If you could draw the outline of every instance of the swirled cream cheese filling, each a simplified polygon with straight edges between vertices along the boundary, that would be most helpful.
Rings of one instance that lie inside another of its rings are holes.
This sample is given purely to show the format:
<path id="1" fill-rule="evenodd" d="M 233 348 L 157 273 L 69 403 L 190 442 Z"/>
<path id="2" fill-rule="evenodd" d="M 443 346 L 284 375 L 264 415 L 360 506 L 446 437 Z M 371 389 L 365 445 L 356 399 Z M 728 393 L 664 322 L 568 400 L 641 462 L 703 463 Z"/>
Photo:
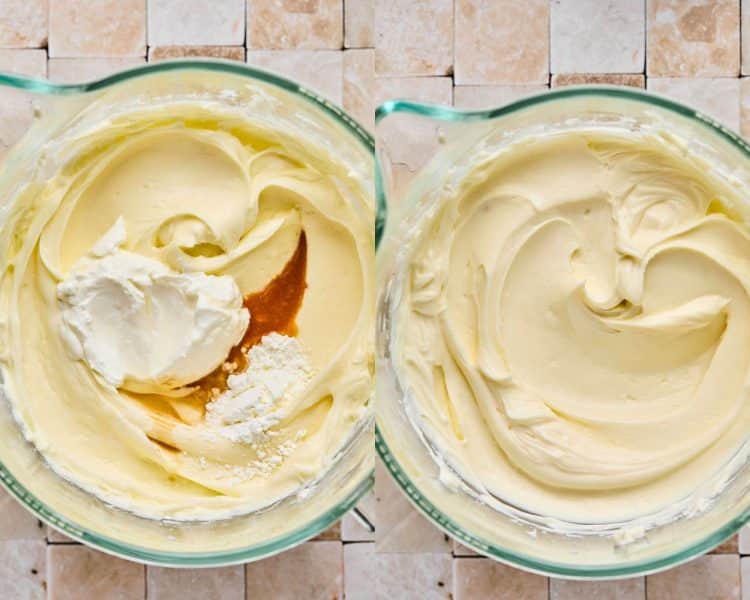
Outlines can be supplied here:
<path id="1" fill-rule="evenodd" d="M 437 212 L 424 222 L 411 249 L 394 322 L 393 361 L 408 391 L 407 403 L 443 462 L 476 488 L 528 511 L 573 522 L 613 522 L 652 513 L 688 496 L 732 457 L 750 432 L 748 389 L 750 348 L 750 237 L 736 189 L 683 147 L 665 137 L 594 130 L 575 130 L 518 142 L 472 169 L 453 193 L 445 193 Z"/>
<path id="2" fill-rule="evenodd" d="M 109 503 L 150 518 L 214 519 L 261 509 L 322 478 L 367 414 L 373 372 L 373 207 L 366 180 L 315 143 L 249 119 L 232 109 L 187 102 L 135 110 L 92 126 L 66 141 L 67 160 L 49 178 L 26 186 L 12 202 L 0 229 L 0 257 L 3 267 L 0 295 L 3 389 L 24 432 L 52 469 L 79 487 Z"/>

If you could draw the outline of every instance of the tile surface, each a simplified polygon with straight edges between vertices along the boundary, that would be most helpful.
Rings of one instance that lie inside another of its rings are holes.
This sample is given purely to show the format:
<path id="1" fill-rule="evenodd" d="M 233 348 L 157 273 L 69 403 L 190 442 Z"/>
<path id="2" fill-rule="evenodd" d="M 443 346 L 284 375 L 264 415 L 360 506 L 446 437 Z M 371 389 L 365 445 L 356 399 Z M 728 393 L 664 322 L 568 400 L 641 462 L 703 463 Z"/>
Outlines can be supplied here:
<path id="1" fill-rule="evenodd" d="M 248 50 L 247 55 L 248 64 L 272 71 L 295 80 L 340 105 L 342 100 L 343 80 L 343 57 L 341 52 L 321 50 L 275 50 L 271 51 L 255 50 Z"/>
<path id="2" fill-rule="evenodd" d="M 350 512 L 345 515 L 342 520 L 342 541 L 353 541 L 359 542 L 364 541 L 373 541 L 376 535 L 367 528 Z M 358 507 L 359 509 L 373 525 L 376 517 L 376 504 L 375 493 L 371 491 L 359 502 Z"/>
<path id="3" fill-rule="evenodd" d="M 243 45 L 245 38 L 245 0 L 213 0 L 209 2 L 202 0 L 148 0 L 148 45 L 200 44 L 205 45 Z"/>
<path id="4" fill-rule="evenodd" d="M 375 72 L 377 76 L 432 76 L 449 74 L 453 67 L 453 0 L 415 0 L 411 2 L 404 2 L 400 0 L 377 0 L 375 8 Z"/>
<path id="5" fill-rule="evenodd" d="M 49 595 L 55 600 L 80 600 L 84 598 L 116 598 L 124 600 L 139 600 L 145 597 L 145 566 L 101 553 L 80 545 L 47 546 L 47 578 Z"/>
<path id="6" fill-rule="evenodd" d="M 343 51 L 343 108 L 363 125 L 371 130 L 374 128 L 374 113 L 375 107 L 373 99 L 375 84 L 373 72 L 374 66 L 374 49 L 352 49 Z"/>
<path id="7" fill-rule="evenodd" d="M 733 129 L 739 132 L 740 118 L 740 78 L 715 78 L 699 79 L 677 78 L 657 78 L 649 77 L 647 83 L 647 89 L 670 97 L 695 107 Z"/>
<path id="8" fill-rule="evenodd" d="M 217 46 L 203 45 L 201 46 L 151 46 L 149 49 L 148 58 L 150 62 L 154 61 L 179 58 L 192 57 L 208 57 L 245 62 L 245 48 L 242 46 Z"/>
<path id="9" fill-rule="evenodd" d="M 453 103 L 455 107 L 465 109 L 483 109 L 501 106 L 527 96 L 543 92 L 548 89 L 546 85 L 517 85 L 513 86 L 479 85 L 470 85 L 468 86 L 455 86 L 453 93 Z"/>
<path id="10" fill-rule="evenodd" d="M 374 543 L 356 543 L 344 545 L 344 593 L 346 600 L 371 600 L 375 587 L 376 577 Z"/>
<path id="11" fill-rule="evenodd" d="M 383 573 L 384 577 L 377 577 L 375 584 L 375 600 L 407 600 L 411 599 L 430 600 L 447 600 L 454 597 L 452 591 L 452 574 L 451 570 L 452 562 L 450 555 L 434 554 L 427 553 L 402 555 L 396 554 L 375 554 L 375 568 L 377 573 Z"/>
<path id="12" fill-rule="evenodd" d="M 640 88 L 644 88 L 646 84 L 645 76 L 642 74 L 613 74 L 556 74 L 551 77 L 551 88 L 574 85 L 595 84 L 601 84 L 625 86 Z"/>
<path id="13" fill-rule="evenodd" d="M 599 0 L 558 0 L 551 3 L 551 69 L 553 73 L 637 73 L 643 71 L 645 55 L 645 0 L 610 0 L 606 2 Z"/>
<path id="14" fill-rule="evenodd" d="M 579 581 L 556 579 L 550 579 L 550 600 L 646 600 L 645 578 L 635 578 L 613 581 Z"/>
<path id="15" fill-rule="evenodd" d="M 28 511 L 17 501 L 3 489 L 0 489 L 0 524 L 0 541 L 19 540 L 44 540 L 47 529 L 45 525 Z"/>
<path id="16" fill-rule="evenodd" d="M 648 600 L 685 600 L 689 599 L 714 600 L 734 600 L 740 598 L 740 570 L 739 557 L 735 555 L 706 555 L 698 558 L 690 562 L 661 573 L 648 576 L 647 580 Z"/>
<path id="17" fill-rule="evenodd" d="M 79 57 L 146 56 L 146 0 L 77 0 L 73 2 L 62 0 L 50 0 L 49 15 L 49 56 L 54 57 Z"/>
<path id="18" fill-rule="evenodd" d="M 288 49 L 293 48 L 316 49 L 340 49 L 343 45 L 343 0 L 247 0 L 247 47 L 255 49 Z"/>
<path id="19" fill-rule="evenodd" d="M 0 5 L 0 47 L 17 48 L 38 48 L 47 44 L 48 28 L 49 0 L 1 0 Z"/>
<path id="20" fill-rule="evenodd" d="M 740 19 L 739 4 L 737 0 L 647 0 L 648 39 L 647 72 L 649 76 L 737 76 L 740 69 Z"/>
<path id="21" fill-rule="evenodd" d="M 327 600 L 343 598 L 343 555 L 341 543 L 324 541 L 303 544 L 269 559 L 246 564 L 246 600 L 254 600 L 262 598 L 272 598 L 276 600 L 296 600 L 300 598 L 319 598 Z"/>
<path id="22" fill-rule="evenodd" d="M 48 78 L 59 83 L 81 83 L 101 78 L 121 70 L 144 64 L 146 59 L 140 58 L 60 58 L 48 60 Z"/>
<path id="23" fill-rule="evenodd" d="M 374 22 L 375 4 L 377 0 L 344 0 L 344 39 L 346 48 L 362 48 L 373 47 L 374 43 Z"/>
<path id="24" fill-rule="evenodd" d="M 548 600 L 548 581 L 545 577 L 517 570 L 510 567 L 485 558 L 458 558 L 453 561 L 454 595 L 455 600 L 470 600 L 474 598 L 491 597 L 501 600 Z"/>
<path id="25" fill-rule="evenodd" d="M 195 569 L 173 569 L 147 566 L 147 596 L 149 600 L 243 600 L 245 596 L 245 577 L 243 565 L 221 568 Z"/>
<path id="26" fill-rule="evenodd" d="M 546 83 L 549 70 L 549 0 L 527 0 L 523 2 L 512 0 L 496 0 L 490 3 L 483 0 L 456 0 L 455 49 L 455 81 L 457 85 L 480 84 L 503 84 Z"/>
<path id="27" fill-rule="evenodd" d="M 46 596 L 47 583 L 46 556 L 45 542 L 41 541 L 17 540 L 0 542 L 0 598 L 18 600 L 44 600 Z"/>

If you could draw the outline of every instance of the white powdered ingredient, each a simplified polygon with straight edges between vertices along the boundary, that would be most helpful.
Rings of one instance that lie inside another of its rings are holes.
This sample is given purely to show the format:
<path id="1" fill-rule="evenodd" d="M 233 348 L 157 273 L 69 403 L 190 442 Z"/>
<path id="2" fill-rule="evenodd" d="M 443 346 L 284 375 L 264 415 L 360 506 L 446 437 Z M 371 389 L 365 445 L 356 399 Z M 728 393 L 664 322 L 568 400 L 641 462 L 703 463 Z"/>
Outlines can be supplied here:
<path id="1" fill-rule="evenodd" d="M 260 343 L 251 348 L 248 354 L 248 367 L 244 372 L 228 376 L 228 389 L 206 405 L 206 425 L 218 435 L 237 443 L 254 444 L 267 438 L 270 429 L 283 420 L 285 401 L 298 395 L 311 378 L 311 366 L 298 341 L 294 338 L 275 333 L 263 337 Z"/>

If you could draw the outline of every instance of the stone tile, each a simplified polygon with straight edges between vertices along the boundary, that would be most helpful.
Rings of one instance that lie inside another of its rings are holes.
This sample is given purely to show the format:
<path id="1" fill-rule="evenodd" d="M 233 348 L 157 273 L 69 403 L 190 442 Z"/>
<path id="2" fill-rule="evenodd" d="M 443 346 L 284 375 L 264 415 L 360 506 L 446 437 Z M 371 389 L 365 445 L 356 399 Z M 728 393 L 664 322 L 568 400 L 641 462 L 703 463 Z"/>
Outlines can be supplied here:
<path id="1" fill-rule="evenodd" d="M 246 600 L 254 600 L 262 598 L 272 598 L 276 600 L 295 600 L 299 598 L 317 598 L 332 600 L 343 598 L 343 553 L 341 542 L 308 542 L 268 559 L 246 564 Z"/>
<path id="2" fill-rule="evenodd" d="M 444 600 L 453 598 L 452 591 L 452 573 L 451 566 L 452 560 L 449 555 L 433 554 L 416 554 L 410 555 L 388 554 L 379 554 L 375 552 L 375 572 L 383 575 L 375 579 L 375 600 L 405 600 L 409 599 L 430 600 Z M 476 595 L 475 598 L 481 598 L 483 595 Z"/>
<path id="3" fill-rule="evenodd" d="M 743 77 L 740 81 L 740 130 L 743 136 L 750 139 L 750 77 Z M 750 554 L 750 525 L 746 525 L 741 530 L 739 535 L 740 539 L 739 543 L 740 551 L 744 554 Z"/>
<path id="4" fill-rule="evenodd" d="M 710 551 L 711 554 L 735 554 L 739 553 L 739 535 L 734 535 L 720 544 Z"/>
<path id="5" fill-rule="evenodd" d="M 743 600 L 750 598 L 750 557 L 746 558 L 744 556 L 741 560 L 740 574 L 741 576 L 741 596 Z"/>
<path id="6" fill-rule="evenodd" d="M 741 39 L 740 43 L 741 47 L 741 72 L 743 75 L 750 74 L 750 0 L 741 0 L 740 15 L 741 13 L 741 22 L 740 26 L 741 34 Z"/>
<path id="7" fill-rule="evenodd" d="M 525 572 L 485 558 L 458 558 L 453 561 L 453 599 L 458 600 L 469 600 L 475 598 L 491 597 L 500 600 L 548 600 L 548 579 L 542 576 Z"/>
<path id="8" fill-rule="evenodd" d="M 202 0 L 148 0 L 148 45 L 243 45 L 245 38 L 245 0 L 213 0 L 209 2 Z"/>
<path id="9" fill-rule="evenodd" d="M 743 526 L 739 533 L 739 544 L 738 542 L 739 553 L 745 555 L 750 555 L 750 524 Z M 743 135 L 747 136 L 746 129 L 750 129 L 747 125 L 743 129 Z M 750 86 L 748 89 L 748 93 L 750 96 Z M 747 108 L 750 110 L 750 107 Z"/>
<path id="10" fill-rule="evenodd" d="M 556 579 L 550 579 L 550 600 L 646 600 L 645 578 L 641 577 L 614 581 L 579 581 Z"/>
<path id="11" fill-rule="evenodd" d="M 408 3 L 401 0 L 378 0 L 375 5 L 375 71 L 377 76 L 410 76 L 449 75 L 453 68 L 453 0 L 414 0 Z"/>
<path id="12" fill-rule="evenodd" d="M 343 92 L 343 53 L 338 51 L 314 50 L 273 50 L 269 51 L 249 50 L 247 54 L 247 62 L 254 66 L 272 71 L 294 80 L 307 87 L 319 93 L 337 104 L 341 104 Z"/>
<path id="13" fill-rule="evenodd" d="M 740 7 L 737 0 L 693 0 L 689 2 L 682 0 L 647 0 L 647 72 L 649 76 L 737 76 L 740 69 Z"/>
<path id="14" fill-rule="evenodd" d="M 344 50 L 343 57 L 343 108 L 362 124 L 371 130 L 374 128 L 374 106 L 373 99 L 375 82 L 374 81 L 374 50 L 369 49 Z"/>
<path id="15" fill-rule="evenodd" d="M 740 600 L 740 558 L 735 555 L 705 555 L 685 564 L 663 572 L 648 576 L 647 580 L 648 600 Z"/>
<path id="16" fill-rule="evenodd" d="M 47 547 L 47 566 L 48 588 L 50 598 L 54 600 L 77 600 L 92 598 L 120 598 L 124 600 L 139 600 L 145 598 L 145 566 L 104 554 L 81 545 L 54 545 Z"/>
<path id="17" fill-rule="evenodd" d="M 374 541 L 375 536 L 351 511 L 342 518 L 342 540 L 346 542 L 357 542 Z M 357 506 L 360 512 L 374 525 L 375 521 L 376 507 L 375 493 L 372 491 L 367 493 Z"/>
<path id="18" fill-rule="evenodd" d="M 375 6 L 375 0 L 344 0 L 344 44 L 346 48 L 369 48 L 374 46 L 374 34 L 373 30 Z"/>
<path id="19" fill-rule="evenodd" d="M 221 568 L 193 569 L 175 569 L 147 566 L 147 599 L 152 600 L 243 600 L 245 595 L 245 580 L 244 569 L 242 565 Z"/>
<path id="20" fill-rule="evenodd" d="M 389 77 L 385 78 L 375 77 L 375 101 L 377 106 L 390 99 L 402 99 L 448 105 L 452 104 L 452 89 L 451 78 L 447 77 Z"/>
<path id="21" fill-rule="evenodd" d="M 514 0 L 496 0 L 492 3 L 481 0 L 456 0 L 455 17 L 455 81 L 456 85 L 479 84 L 508 84 L 547 83 L 549 71 L 549 0 L 527 0 L 521 3 Z"/>
<path id="22" fill-rule="evenodd" d="M 394 481 L 381 461 L 376 461 L 375 497 L 376 501 L 376 553 L 440 553 L 450 558 L 451 546 L 450 538 L 437 528 L 417 511 Z"/>
<path id="23" fill-rule="evenodd" d="M 375 565 L 374 543 L 353 543 L 344 545 L 344 597 L 348 600 L 371 600 L 376 583 L 376 576 L 385 576 L 381 573 L 376 574 Z"/>
<path id="24" fill-rule="evenodd" d="M 8 493 L 4 489 L 0 488 L 0 541 L 19 540 L 44 540 L 46 535 L 46 526 Z"/>
<path id="25" fill-rule="evenodd" d="M 77 0 L 73 2 L 58 0 L 51 0 L 49 15 L 49 56 L 54 57 L 91 57 L 146 56 L 146 0 Z"/>
<path id="26" fill-rule="evenodd" d="M 62 543 L 79 544 L 76 541 L 52 527 L 47 527 L 47 538 L 48 543 Z"/>
<path id="27" fill-rule="evenodd" d="M 683 102 L 713 117 L 734 130 L 739 131 L 740 119 L 740 79 L 736 78 L 691 79 L 681 78 L 653 78 L 649 77 L 647 81 L 648 90 L 671 97 L 678 101 Z"/>
<path id="28" fill-rule="evenodd" d="M 102 78 L 122 70 L 145 64 L 145 58 L 54 58 L 48 60 L 48 75 L 51 80 L 60 83 L 78 83 L 90 81 Z"/>
<path id="29" fill-rule="evenodd" d="M 0 47 L 17 48 L 39 48 L 46 45 L 48 36 L 48 0 L 3 0 L 0 4 Z"/>
<path id="30" fill-rule="evenodd" d="M 24 600 L 45 600 L 47 584 L 46 579 L 47 575 L 45 545 L 44 541 L 17 540 L 0 542 L 0 598 Z"/>
<path id="31" fill-rule="evenodd" d="M 645 0 L 611 0 L 605 3 L 598 0 L 560 0 L 551 3 L 550 27 L 551 35 L 551 72 L 556 73 L 638 73 L 644 71 L 645 49 Z"/>
<path id="32" fill-rule="evenodd" d="M 245 62 L 245 49 L 241 46 L 154 46 L 149 48 L 148 56 L 149 62 L 169 59 L 195 57 L 206 57 Z"/>
<path id="33" fill-rule="evenodd" d="M 478 110 L 498 107 L 507 104 L 524 97 L 546 91 L 548 89 L 546 85 L 480 86 L 455 86 L 453 92 L 453 103 L 456 108 Z"/>
<path id="34" fill-rule="evenodd" d="M 458 557 L 462 557 L 481 556 L 480 554 L 468 547 L 462 544 L 454 539 L 452 542 L 452 552 L 454 556 Z"/>
<path id="35" fill-rule="evenodd" d="M 314 538 L 312 541 L 341 541 L 341 521 L 338 521 Z"/>
<path id="36" fill-rule="evenodd" d="M 644 88 L 646 84 L 646 80 L 644 74 L 626 74 L 612 73 L 610 74 L 558 74 L 552 75 L 551 82 L 551 88 L 575 85 L 594 84 L 601 84 L 625 86 L 640 88 Z"/>
<path id="37" fill-rule="evenodd" d="M 255 49 L 339 49 L 343 47 L 344 27 L 343 4 L 342 0 L 247 0 L 247 47 Z"/>
<path id="38" fill-rule="evenodd" d="M 20 139 L 32 124 L 34 116 L 34 98 L 29 93 L 22 90 L 4 87 L 0 89 L 0 155 Z M 1 49 L 0 54 L 0 70 L 40 78 L 45 78 L 47 71 L 46 51 L 38 49 Z M 13 510 L 8 505 L 9 514 L 21 515 Z"/>

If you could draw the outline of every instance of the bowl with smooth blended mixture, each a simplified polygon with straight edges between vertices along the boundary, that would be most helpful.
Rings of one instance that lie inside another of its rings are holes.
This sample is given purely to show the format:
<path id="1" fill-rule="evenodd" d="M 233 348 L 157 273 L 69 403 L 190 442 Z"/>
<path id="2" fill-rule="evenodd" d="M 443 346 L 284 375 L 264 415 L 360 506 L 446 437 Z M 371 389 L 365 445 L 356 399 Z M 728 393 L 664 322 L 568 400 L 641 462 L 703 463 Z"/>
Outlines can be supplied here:
<path id="1" fill-rule="evenodd" d="M 279 551 L 318 533 L 348 510 L 371 484 L 374 259 L 373 254 L 372 144 L 369 136 L 340 110 L 289 81 L 241 65 L 194 61 L 139 68 L 90 85 L 65 87 L 19 79 L 10 83 L 41 92 L 38 121 L 6 158 L 0 178 L 3 200 L 0 234 L 3 409 L 2 480 L 10 490 L 41 517 L 73 537 L 115 554 L 155 563 L 207 565 L 251 560 Z"/>
<path id="2" fill-rule="evenodd" d="M 747 519 L 750 509 L 748 458 L 750 425 L 750 164 L 747 144 L 732 132 L 691 109 L 645 93 L 615 88 L 578 88 L 533 97 L 495 111 L 465 113 L 395 102 L 382 112 L 414 112 L 445 121 L 444 144 L 401 199 L 402 213 L 388 223 L 378 253 L 379 293 L 378 449 L 389 469 L 419 508 L 457 539 L 483 553 L 527 569 L 559 576 L 610 577 L 655 571 L 688 559 L 731 536 Z"/>

